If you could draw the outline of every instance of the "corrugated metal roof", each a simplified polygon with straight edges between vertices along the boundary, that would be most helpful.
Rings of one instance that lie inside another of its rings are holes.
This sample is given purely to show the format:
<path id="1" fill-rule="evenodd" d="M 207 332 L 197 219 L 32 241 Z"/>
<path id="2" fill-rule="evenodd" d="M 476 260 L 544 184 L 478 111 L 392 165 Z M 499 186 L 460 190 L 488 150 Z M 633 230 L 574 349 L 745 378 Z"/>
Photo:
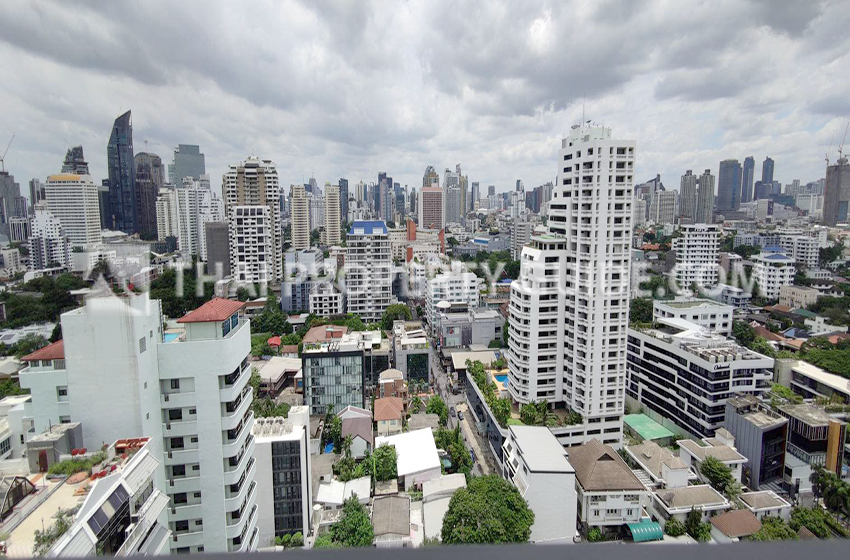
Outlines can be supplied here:
<path id="1" fill-rule="evenodd" d="M 141 457 L 134 457 L 132 463 L 126 467 L 123 472 L 125 483 L 130 491 L 131 495 L 142 489 L 148 479 L 150 479 L 160 463 L 149 453 L 147 449 L 137 452 Z"/>

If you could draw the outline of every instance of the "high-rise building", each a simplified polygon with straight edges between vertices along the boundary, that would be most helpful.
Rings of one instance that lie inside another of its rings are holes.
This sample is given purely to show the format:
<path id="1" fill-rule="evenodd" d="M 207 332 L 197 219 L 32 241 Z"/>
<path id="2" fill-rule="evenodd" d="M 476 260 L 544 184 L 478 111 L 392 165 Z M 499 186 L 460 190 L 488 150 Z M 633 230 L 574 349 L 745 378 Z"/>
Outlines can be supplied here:
<path id="1" fill-rule="evenodd" d="M 763 163 L 762 170 L 762 177 L 761 179 L 763 184 L 772 184 L 774 181 L 774 161 L 771 157 L 766 157 Z"/>
<path id="2" fill-rule="evenodd" d="M 217 274 L 220 265 L 222 277 L 228 275 L 230 270 L 229 237 L 229 226 L 225 220 L 220 222 L 208 222 L 204 223 L 206 248 L 207 254 L 207 274 Z"/>
<path id="3" fill-rule="evenodd" d="M 833 165 L 827 166 L 824 194 L 823 220 L 826 225 L 835 226 L 839 223 L 844 223 L 848 221 L 848 206 L 850 206 L 850 165 L 847 158 L 843 157 Z"/>
<path id="4" fill-rule="evenodd" d="M 445 223 L 451 224 L 454 223 L 456 224 L 461 222 L 460 208 L 462 192 L 459 184 L 450 183 L 445 186 Z"/>
<path id="5" fill-rule="evenodd" d="M 318 231 L 324 227 L 325 223 L 325 198 L 320 194 L 308 194 L 309 214 L 309 228 L 311 233 L 314 231 Z"/>
<path id="6" fill-rule="evenodd" d="M 337 185 L 332 185 L 326 182 L 324 195 L 325 205 L 324 212 L 325 222 L 324 227 L 325 243 L 330 246 L 339 244 L 341 240 L 340 193 L 340 187 Z"/>
<path id="7" fill-rule="evenodd" d="M 737 159 L 728 159 L 720 162 L 718 178 L 717 212 L 721 213 L 725 212 L 736 211 L 740 205 L 742 169 Z"/>
<path id="8" fill-rule="evenodd" d="M 138 231 L 143 235 L 153 237 L 156 233 L 156 199 L 160 189 L 164 183 L 164 171 L 162 162 L 159 156 L 155 154 L 141 152 L 135 155 L 135 171 L 137 222 Z"/>
<path id="9" fill-rule="evenodd" d="M 697 177 L 693 174 L 692 170 L 688 170 L 681 178 L 679 194 L 679 216 L 681 223 L 695 223 L 697 203 Z"/>
<path id="10" fill-rule="evenodd" d="M 742 174 L 742 189 L 741 202 L 743 203 L 753 201 L 754 173 L 754 159 L 751 155 L 744 159 Z"/>
<path id="11" fill-rule="evenodd" d="M 205 165 L 205 157 L 203 153 L 200 153 L 198 145 L 188 145 L 180 144 L 173 150 L 173 156 L 172 163 L 168 165 L 168 183 L 175 185 L 182 184 L 182 179 L 189 176 L 198 181 L 201 176 L 206 174 Z"/>
<path id="12" fill-rule="evenodd" d="M 0 231 L 8 237 L 10 232 L 10 220 L 14 217 L 27 217 L 25 200 L 20 193 L 20 185 L 15 181 L 14 176 L 5 171 L 0 171 Z"/>
<path id="13" fill-rule="evenodd" d="M 715 185 L 715 179 L 708 168 L 700 177 L 698 181 L 698 190 L 695 223 L 713 223 L 713 216 Z"/>
<path id="14" fill-rule="evenodd" d="M 109 229 L 113 227 L 112 213 L 111 208 L 111 197 L 109 185 L 109 179 L 101 179 L 101 184 L 98 188 L 98 196 L 100 215 L 101 229 Z"/>
<path id="15" fill-rule="evenodd" d="M 456 168 L 456 172 L 459 177 L 460 197 L 460 215 L 461 221 L 465 220 L 466 215 L 468 211 L 467 204 L 468 200 L 468 177 L 463 175 L 461 169 L 461 164 L 457 164 Z"/>
<path id="16" fill-rule="evenodd" d="M 348 180 L 345 178 L 340 178 L 339 180 L 340 202 L 341 210 L 340 214 L 343 221 L 348 221 L 349 201 L 349 189 Z"/>
<path id="17" fill-rule="evenodd" d="M 488 196 L 495 196 L 496 193 L 494 185 L 489 185 L 488 188 Z"/>
<path id="18" fill-rule="evenodd" d="M 480 191 L 479 182 L 471 182 L 471 194 L 469 203 L 468 207 L 469 211 L 476 211 L 477 207 L 480 196 Z"/>
<path id="19" fill-rule="evenodd" d="M 393 302 L 392 293 L 392 265 L 391 248 L 388 231 L 385 223 L 381 221 L 354 221 L 351 226 L 346 238 L 345 279 L 347 294 L 347 312 L 357 315 L 365 322 L 379 321 L 387 307 Z"/>
<path id="20" fill-rule="evenodd" d="M 89 175 L 90 174 L 88 164 L 85 160 L 82 146 L 76 146 L 68 149 L 60 172 L 64 174 Z"/>
<path id="21" fill-rule="evenodd" d="M 338 411 L 350 406 L 361 408 L 365 405 L 365 388 L 366 366 L 364 341 L 360 333 L 333 333 L 333 338 L 304 344 L 302 356 L 303 388 L 305 405 L 309 407 L 311 415 L 325 415 L 331 406 Z"/>
<path id="22" fill-rule="evenodd" d="M 291 247 L 297 251 L 310 248 L 310 228 L 309 201 L 303 185 L 291 185 Z"/>
<path id="23" fill-rule="evenodd" d="M 442 189 L 438 186 L 431 186 L 429 187 L 423 187 L 419 192 L 419 198 L 417 206 L 418 212 L 418 224 L 420 228 L 429 229 L 441 229 L 445 226 L 444 211 L 444 194 Z"/>
<path id="24" fill-rule="evenodd" d="M 73 247 L 90 247 L 102 243 L 98 197 L 98 188 L 92 181 L 90 175 L 59 174 L 49 176 L 45 188 L 46 203 L 49 210 L 61 223 L 65 233 Z"/>
<path id="25" fill-rule="evenodd" d="M 529 243 L 531 239 L 531 235 L 534 228 L 534 223 L 529 220 L 523 218 L 519 218 L 512 224 L 511 235 L 511 259 L 515 260 L 519 260 L 523 247 Z"/>
<path id="26" fill-rule="evenodd" d="M 71 266 L 71 245 L 58 218 L 49 211 L 45 203 L 41 203 L 34 208 L 34 214 L 31 221 L 31 230 L 28 242 L 29 250 L 30 270 L 38 270 L 58 266 Z"/>
<path id="27" fill-rule="evenodd" d="M 37 204 L 45 199 L 45 185 L 38 178 L 34 178 L 29 181 L 30 205 L 30 212 L 34 214 L 34 208 Z"/>
<path id="28" fill-rule="evenodd" d="M 132 129 L 132 120 L 131 111 L 127 111 L 115 120 L 107 147 L 107 163 L 109 178 L 111 221 L 110 229 L 115 229 L 129 234 L 137 233 L 135 170 Z"/>
<path id="29" fill-rule="evenodd" d="M 548 235 L 532 236 L 531 244 L 522 251 L 520 279 L 512 282 L 509 309 L 508 393 L 516 403 L 545 402 L 554 407 L 564 407 L 581 415 L 582 422 L 566 427 L 552 428 L 562 445 L 577 445 L 595 437 L 615 446 L 622 444 L 626 341 L 630 276 L 629 259 L 633 189 L 634 141 L 613 139 L 610 128 L 575 125 L 561 144 L 558 157 L 558 178 L 549 208 Z M 615 169 L 609 179 L 608 169 Z"/>
<path id="30" fill-rule="evenodd" d="M 676 253 L 675 277 L 680 289 L 687 290 L 695 283 L 698 287 L 712 286 L 718 283 L 719 253 L 719 246 L 721 230 L 720 225 L 700 224 L 681 226 L 679 231 L 681 235 L 673 240 L 672 248 Z"/>
<path id="31" fill-rule="evenodd" d="M 423 176 L 423 187 L 434 186 L 439 186 L 439 176 L 436 171 L 434 167 L 429 165 L 426 168 L 425 172 Z"/>
<path id="32" fill-rule="evenodd" d="M 663 191 L 659 190 L 651 195 L 650 210 L 650 219 L 657 224 L 672 224 L 675 220 L 676 201 L 677 195 L 676 191 Z"/>
<path id="33" fill-rule="evenodd" d="M 779 299 L 780 289 L 784 286 L 794 285 L 795 266 L 796 262 L 794 258 L 778 252 L 768 253 L 763 252 L 751 258 L 753 264 L 752 273 L 757 285 L 758 295 L 769 300 Z"/>
<path id="34" fill-rule="evenodd" d="M 225 209 L 231 225 L 231 261 L 231 273 L 238 281 L 255 282 L 279 282 L 282 277 L 282 231 L 280 207 L 280 186 L 275 164 L 270 160 L 261 160 L 253 155 L 243 162 L 231 165 L 222 178 Z M 249 211 L 245 207 L 264 207 L 265 211 Z M 252 277 L 253 270 L 261 277 Z"/>
<path id="35" fill-rule="evenodd" d="M 641 227 L 645 225 L 647 219 L 646 217 L 647 213 L 646 202 L 643 198 L 635 198 L 633 201 L 633 210 L 632 212 L 633 228 Z"/>

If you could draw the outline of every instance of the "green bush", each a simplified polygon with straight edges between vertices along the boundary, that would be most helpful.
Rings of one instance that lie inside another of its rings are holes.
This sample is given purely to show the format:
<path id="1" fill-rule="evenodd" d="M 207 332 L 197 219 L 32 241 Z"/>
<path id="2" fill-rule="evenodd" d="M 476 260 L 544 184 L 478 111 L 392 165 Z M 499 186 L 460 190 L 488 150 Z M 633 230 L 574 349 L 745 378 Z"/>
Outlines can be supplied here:
<path id="1" fill-rule="evenodd" d="M 675 517 L 671 517 L 665 524 L 664 529 L 664 533 L 672 537 L 679 537 L 684 535 L 686 531 L 684 524 Z"/>
<path id="2" fill-rule="evenodd" d="M 91 473 L 92 467 L 102 462 L 107 458 L 104 452 L 98 452 L 88 457 L 78 458 L 74 458 L 58 462 L 50 466 L 47 474 L 54 475 L 65 475 L 69 476 L 81 472 Z"/>

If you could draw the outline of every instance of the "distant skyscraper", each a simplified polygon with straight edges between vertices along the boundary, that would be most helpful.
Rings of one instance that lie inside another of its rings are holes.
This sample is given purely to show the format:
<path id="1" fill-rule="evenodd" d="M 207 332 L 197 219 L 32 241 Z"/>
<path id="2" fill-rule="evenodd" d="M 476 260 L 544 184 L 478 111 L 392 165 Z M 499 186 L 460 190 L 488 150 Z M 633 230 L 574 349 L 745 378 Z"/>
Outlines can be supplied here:
<path id="1" fill-rule="evenodd" d="M 101 184 L 98 188 L 98 196 L 100 215 L 101 229 L 109 229 L 113 227 L 111 208 L 111 199 L 108 179 L 102 179 Z"/>
<path id="2" fill-rule="evenodd" d="M 741 191 L 742 169 L 737 159 L 728 159 L 720 162 L 718 178 L 717 211 L 721 213 L 725 212 L 736 211 L 740 204 Z"/>
<path id="3" fill-rule="evenodd" d="M 291 247 L 297 251 L 310 248 L 310 225 L 309 202 L 304 185 L 291 185 Z"/>
<path id="4" fill-rule="evenodd" d="M 460 221 L 464 220 L 468 211 L 467 205 L 468 201 L 468 177 L 462 174 L 461 165 L 457 163 L 456 170 L 459 177 L 460 197 Z"/>
<path id="5" fill-rule="evenodd" d="M 168 172 L 169 182 L 173 185 L 181 185 L 183 177 L 191 177 L 196 180 L 199 180 L 201 175 L 206 174 L 205 165 L 205 158 L 204 154 L 200 153 L 198 145 L 189 145 L 179 144 L 174 150 L 172 163 L 168 165 Z"/>
<path id="6" fill-rule="evenodd" d="M 754 173 L 754 159 L 751 155 L 744 159 L 742 178 L 742 189 L 741 202 L 743 203 L 753 201 Z"/>
<path id="7" fill-rule="evenodd" d="M 488 188 L 488 196 L 495 196 L 496 193 L 494 185 L 489 185 Z"/>
<path id="8" fill-rule="evenodd" d="M 766 157 L 763 163 L 762 172 L 762 184 L 772 184 L 774 180 L 774 161 L 770 157 Z"/>
<path id="9" fill-rule="evenodd" d="M 516 181 L 516 185 L 515 190 L 518 191 L 523 191 L 524 189 L 524 185 L 522 180 L 521 179 L 517 179 Z"/>
<path id="10" fill-rule="evenodd" d="M 674 191 L 665 191 L 659 190 L 652 194 L 650 206 L 650 219 L 657 224 L 670 224 L 674 223 L 675 217 L 675 210 L 677 193 Z"/>
<path id="11" fill-rule="evenodd" d="M 709 224 L 713 223 L 713 213 L 715 186 L 715 179 L 708 168 L 700 177 L 698 181 L 698 188 L 696 212 L 694 223 L 700 223 Z"/>
<path id="12" fill-rule="evenodd" d="M 462 195 L 460 187 L 458 184 L 452 183 L 446 185 L 444 190 L 445 200 L 445 218 L 444 223 L 460 223 L 460 200 Z"/>
<path id="13" fill-rule="evenodd" d="M 429 165 L 426 168 L 425 172 L 423 176 L 423 187 L 428 186 L 439 186 L 439 176 L 436 171 L 434 167 Z"/>
<path id="14" fill-rule="evenodd" d="M 679 194 L 679 217 L 683 223 L 695 223 L 697 203 L 697 177 L 693 174 L 692 170 L 688 170 L 681 178 Z"/>
<path id="15" fill-rule="evenodd" d="M 65 234 L 73 247 L 91 247 L 102 243 L 98 196 L 98 188 L 91 180 L 90 175 L 61 174 L 48 177 L 45 189 L 45 194 L 47 206 L 50 211 L 61 223 Z"/>
<path id="16" fill-rule="evenodd" d="M 848 205 L 850 205 L 850 165 L 847 157 L 842 157 L 833 165 L 827 167 L 825 184 L 823 218 L 825 224 L 829 226 L 835 226 L 839 223 L 846 223 L 848 219 Z"/>
<path id="17" fill-rule="evenodd" d="M 340 195 L 340 189 L 338 185 L 333 185 L 326 183 L 324 191 L 325 207 L 325 243 L 330 246 L 337 245 L 341 242 Z"/>
<path id="18" fill-rule="evenodd" d="M 161 158 L 155 154 L 141 152 L 135 155 L 135 170 L 137 222 L 137 230 L 151 239 L 156 238 L 157 228 L 156 201 L 160 189 L 164 183 L 164 171 Z"/>
<path id="19" fill-rule="evenodd" d="M 471 193 L 469 206 L 469 211 L 474 211 L 479 200 L 480 196 L 480 191 L 479 182 L 471 182 Z"/>
<path id="20" fill-rule="evenodd" d="M 420 228 L 429 229 L 441 229 L 445 226 L 444 213 L 444 194 L 442 189 L 438 186 L 422 187 L 419 193 L 419 198 L 417 206 L 418 212 L 418 224 Z"/>
<path id="21" fill-rule="evenodd" d="M 135 172 L 131 111 L 128 111 L 115 120 L 107 148 L 107 162 L 109 178 L 110 196 L 110 206 L 112 222 L 111 228 L 130 234 L 138 232 L 136 221 L 136 205 Z"/>
<path id="22" fill-rule="evenodd" d="M 88 164 L 85 160 L 82 146 L 75 146 L 67 150 L 64 162 L 61 169 L 61 173 L 67 173 L 81 175 L 90 175 Z"/>
<path id="23" fill-rule="evenodd" d="M 0 171 L 0 228 L 5 236 L 9 239 L 10 231 L 9 221 L 14 217 L 26 217 L 26 204 L 21 203 L 20 186 L 15 180 L 14 176 L 5 171 Z M 23 215 L 20 214 L 21 210 L 24 211 Z"/>
<path id="24" fill-rule="evenodd" d="M 341 215 L 341 220 L 346 222 L 348 221 L 349 199 L 349 191 L 348 180 L 344 178 L 340 178 L 339 181 L 340 201 Z"/>
<path id="25" fill-rule="evenodd" d="M 45 199 L 45 185 L 38 178 L 34 178 L 29 181 L 30 202 L 31 212 L 34 212 L 34 206 Z"/>

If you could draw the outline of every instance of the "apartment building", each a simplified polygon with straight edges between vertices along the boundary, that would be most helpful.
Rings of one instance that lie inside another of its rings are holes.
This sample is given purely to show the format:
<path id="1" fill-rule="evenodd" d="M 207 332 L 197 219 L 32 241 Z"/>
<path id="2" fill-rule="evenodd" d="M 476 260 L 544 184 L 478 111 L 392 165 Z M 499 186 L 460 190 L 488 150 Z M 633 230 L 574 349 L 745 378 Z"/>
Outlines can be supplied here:
<path id="1" fill-rule="evenodd" d="M 418 193 L 419 198 L 417 203 L 418 219 L 418 226 L 422 228 L 441 230 L 445 225 L 445 202 L 443 189 L 437 185 L 433 186 L 423 186 Z"/>
<path id="2" fill-rule="evenodd" d="M 531 528 L 530 542 L 538 544 L 571 544 L 576 534 L 577 505 L 576 488 L 576 473 L 569 461 L 565 449 L 547 427 L 537 426 L 510 426 L 503 447 L 503 476 L 515 486 L 528 503 L 535 516 L 535 521 Z"/>
<path id="3" fill-rule="evenodd" d="M 309 201 L 303 185 L 291 185 L 291 236 L 292 248 L 298 251 L 310 248 L 310 226 Z"/>
<path id="4" fill-rule="evenodd" d="M 50 212 L 44 204 L 40 204 L 34 207 L 34 213 L 31 223 L 31 235 L 28 241 L 29 253 L 29 270 L 39 270 L 54 266 L 71 266 L 71 244 L 58 218 Z"/>
<path id="5" fill-rule="evenodd" d="M 344 298 L 342 293 L 331 284 L 327 283 L 323 283 L 316 286 L 309 294 L 309 310 L 310 314 L 322 317 L 328 317 L 340 315 L 344 314 Z"/>
<path id="6" fill-rule="evenodd" d="M 313 490 L 311 468 L 309 409 L 304 406 L 293 406 L 286 417 L 257 418 L 252 430 L 255 441 L 254 457 L 256 461 L 256 482 L 264 491 L 257 496 L 258 547 L 274 546 L 275 537 L 300 533 L 305 536 L 310 534 L 313 526 L 312 503 Z"/>
<path id="7" fill-rule="evenodd" d="M 799 263 L 803 264 L 809 268 L 817 268 L 819 261 L 819 255 L 820 243 L 818 237 L 807 235 L 781 235 L 779 241 L 779 245 L 787 255 L 791 256 Z"/>
<path id="8" fill-rule="evenodd" d="M 780 289 L 784 286 L 794 285 L 794 276 L 796 272 L 795 259 L 781 253 L 763 253 L 752 258 L 753 264 L 752 273 L 758 287 L 759 295 L 769 300 L 779 299 Z"/>
<path id="9" fill-rule="evenodd" d="M 365 322 L 372 322 L 380 320 L 386 308 L 395 301 L 392 295 L 392 264 L 391 249 L 386 224 L 382 221 L 354 221 L 347 235 L 345 282 L 347 294 L 347 311 L 358 316 Z"/>
<path id="10" fill-rule="evenodd" d="M 564 407 L 581 414 L 584 423 L 563 429 L 558 439 L 564 445 L 575 445 L 592 438 L 591 431 L 603 434 L 604 443 L 621 445 L 626 357 L 625 339 L 628 320 L 633 174 L 635 149 L 633 141 L 614 140 L 610 128 L 576 125 L 562 142 L 559 152 L 558 178 L 549 207 L 548 234 L 532 236 L 531 244 L 522 250 L 520 278 L 511 284 L 509 312 L 508 390 L 512 399 L 519 403 L 545 401 L 556 407 Z"/>
<path id="11" fill-rule="evenodd" d="M 779 293 L 779 304 L 792 308 L 800 308 L 804 309 L 815 303 L 821 294 L 817 289 L 804 286 L 788 285 L 780 286 Z"/>
<path id="12" fill-rule="evenodd" d="M 474 273 L 458 269 L 437 274 L 427 279 L 426 296 L 426 319 L 433 335 L 441 301 L 450 304 L 464 304 L 469 308 L 476 308 L 479 303 L 479 283 L 478 278 Z"/>
<path id="13" fill-rule="evenodd" d="M 721 335 L 704 331 L 699 325 L 675 318 L 662 318 L 660 328 L 628 329 L 628 363 L 627 394 L 631 402 L 646 408 L 649 415 L 663 424 L 695 435 L 700 438 L 712 436 L 723 425 L 726 401 L 733 397 L 746 394 L 760 395 L 769 391 L 772 377 L 773 359 L 747 349 Z"/>
<path id="14" fill-rule="evenodd" d="M 712 332 L 727 336 L 731 335 L 734 311 L 732 306 L 719 303 L 708 299 L 688 298 L 678 298 L 673 301 L 653 300 L 653 319 L 657 321 L 666 318 L 680 319 L 694 323 Z"/>
<path id="15" fill-rule="evenodd" d="M 341 410 L 347 406 L 365 407 L 365 343 L 359 333 L 346 333 L 337 338 L 333 338 L 320 342 L 304 342 L 302 360 L 304 404 L 310 408 L 310 414 L 326 414 L 330 405 L 335 410 Z"/>
<path id="16" fill-rule="evenodd" d="M 331 185 L 327 182 L 324 189 L 325 205 L 324 217 L 325 221 L 324 240 L 326 245 L 332 245 L 341 243 L 341 228 L 342 224 L 341 220 L 340 189 L 338 185 Z"/>
<path id="17" fill-rule="evenodd" d="M 61 174 L 49 176 L 45 185 L 45 199 L 49 210 L 60 222 L 70 242 L 73 247 L 85 247 L 99 244 L 102 242 L 98 196 L 98 187 L 93 182 L 89 175 Z"/>
<path id="18" fill-rule="evenodd" d="M 672 248 L 676 254 L 675 277 L 680 290 L 687 290 L 694 284 L 701 287 L 715 285 L 718 281 L 718 264 L 719 244 L 721 229 L 720 225 L 698 224 L 682 225 L 679 230 L 680 236 L 673 239 Z"/>

